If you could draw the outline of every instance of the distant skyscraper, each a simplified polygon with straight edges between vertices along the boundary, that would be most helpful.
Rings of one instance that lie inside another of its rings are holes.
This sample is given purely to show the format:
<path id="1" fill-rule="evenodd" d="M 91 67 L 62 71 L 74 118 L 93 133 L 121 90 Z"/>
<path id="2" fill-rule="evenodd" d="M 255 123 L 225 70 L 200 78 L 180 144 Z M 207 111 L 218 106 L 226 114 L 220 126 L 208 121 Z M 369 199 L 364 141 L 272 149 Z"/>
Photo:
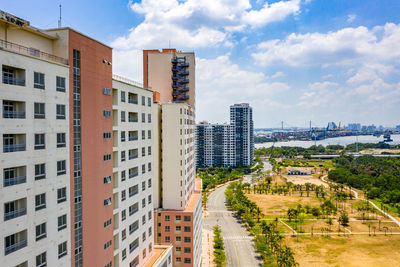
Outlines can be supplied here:
<path id="1" fill-rule="evenodd" d="M 226 124 L 221 125 L 217 124 L 200 123 L 196 127 L 196 164 L 197 168 L 202 168 L 210 166 L 248 166 L 252 164 L 254 155 L 254 140 L 253 129 L 252 108 L 246 103 L 231 105 L 230 108 L 230 125 Z"/>

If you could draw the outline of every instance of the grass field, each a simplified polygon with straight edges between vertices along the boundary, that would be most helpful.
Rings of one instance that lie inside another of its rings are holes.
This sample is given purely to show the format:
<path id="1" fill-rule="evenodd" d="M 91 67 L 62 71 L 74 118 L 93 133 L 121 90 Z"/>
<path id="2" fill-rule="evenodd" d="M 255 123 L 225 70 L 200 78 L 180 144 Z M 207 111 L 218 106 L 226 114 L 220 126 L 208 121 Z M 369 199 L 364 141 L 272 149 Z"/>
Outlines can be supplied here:
<path id="1" fill-rule="evenodd" d="M 339 229 L 339 225 L 337 221 L 338 215 L 331 215 L 334 221 L 330 226 L 323 215 L 318 219 L 308 215 L 304 222 L 300 225 L 293 221 L 289 222 L 287 219 L 287 210 L 290 208 L 296 208 L 298 204 L 314 207 L 318 207 L 322 202 L 322 198 L 263 194 L 245 194 L 249 199 L 257 204 L 265 215 L 263 219 L 270 220 L 278 216 L 283 222 L 279 221 L 278 228 L 281 232 L 288 234 L 294 233 L 284 224 L 287 224 L 300 233 L 312 233 L 330 232 L 334 235 L 327 236 L 315 235 L 299 236 L 285 235 L 285 241 L 294 251 L 296 261 L 302 266 L 374 266 L 400 266 L 400 235 L 390 235 L 391 232 L 400 232 L 400 228 L 397 225 L 381 215 L 374 213 L 368 213 L 369 220 L 359 221 L 360 213 L 356 208 L 364 202 L 360 200 L 347 200 L 344 208 L 349 215 L 350 221 L 346 231 L 341 225 L 340 230 L 340 237 L 336 233 Z M 371 237 L 367 234 L 361 235 L 348 235 L 349 231 L 354 232 L 358 232 L 371 233 Z M 373 235 L 373 231 L 384 233 L 386 228 L 387 236 L 383 235 Z M 345 237 L 343 233 L 347 234 Z"/>
<path id="2" fill-rule="evenodd" d="M 331 237 L 302 236 L 296 237 L 286 237 L 285 241 L 294 251 L 297 262 L 302 266 L 358 266 L 362 267 L 393 266 L 399 266 L 400 260 L 400 235 L 392 236 L 362 236 L 340 237 L 335 236 Z"/>

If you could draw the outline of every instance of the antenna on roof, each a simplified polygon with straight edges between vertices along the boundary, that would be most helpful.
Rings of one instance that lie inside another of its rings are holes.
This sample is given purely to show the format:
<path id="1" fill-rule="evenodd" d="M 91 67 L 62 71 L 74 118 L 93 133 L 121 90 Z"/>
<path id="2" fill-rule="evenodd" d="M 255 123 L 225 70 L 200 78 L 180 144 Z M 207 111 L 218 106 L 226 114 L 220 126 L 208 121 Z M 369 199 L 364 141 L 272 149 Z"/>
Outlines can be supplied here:
<path id="1" fill-rule="evenodd" d="M 59 17 L 58 24 L 58 28 L 61 28 L 61 21 L 62 17 L 61 16 L 62 6 L 60 3 L 59 8 Z"/>

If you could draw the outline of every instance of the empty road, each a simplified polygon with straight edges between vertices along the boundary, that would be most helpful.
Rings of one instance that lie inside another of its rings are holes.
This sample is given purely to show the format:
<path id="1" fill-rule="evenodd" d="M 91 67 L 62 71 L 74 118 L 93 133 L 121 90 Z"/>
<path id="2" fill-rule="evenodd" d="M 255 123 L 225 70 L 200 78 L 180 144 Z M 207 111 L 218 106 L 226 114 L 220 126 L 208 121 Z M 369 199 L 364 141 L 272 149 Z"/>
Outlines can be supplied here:
<path id="1" fill-rule="evenodd" d="M 257 257 L 253 242 L 251 237 L 243 225 L 233 216 L 232 212 L 228 210 L 224 194 L 227 184 L 213 191 L 210 195 L 207 202 L 208 214 L 203 220 L 203 228 L 205 229 L 212 230 L 213 226 L 218 225 L 221 227 L 225 246 L 225 251 L 228 262 L 228 266 L 246 267 L 261 266 L 261 262 Z"/>

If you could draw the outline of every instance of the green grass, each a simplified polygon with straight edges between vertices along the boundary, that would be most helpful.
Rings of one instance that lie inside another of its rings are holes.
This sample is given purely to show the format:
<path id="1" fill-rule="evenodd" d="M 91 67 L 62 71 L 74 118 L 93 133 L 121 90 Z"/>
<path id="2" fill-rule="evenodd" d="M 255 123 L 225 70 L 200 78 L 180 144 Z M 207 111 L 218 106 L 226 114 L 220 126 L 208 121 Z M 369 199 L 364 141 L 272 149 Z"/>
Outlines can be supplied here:
<path id="1" fill-rule="evenodd" d="M 400 211 L 395 207 L 392 206 L 388 204 L 384 204 L 380 199 L 375 199 L 371 200 L 372 202 L 380 208 L 381 208 L 381 205 L 385 206 L 388 210 L 391 213 L 395 213 L 396 215 L 400 215 Z"/>

